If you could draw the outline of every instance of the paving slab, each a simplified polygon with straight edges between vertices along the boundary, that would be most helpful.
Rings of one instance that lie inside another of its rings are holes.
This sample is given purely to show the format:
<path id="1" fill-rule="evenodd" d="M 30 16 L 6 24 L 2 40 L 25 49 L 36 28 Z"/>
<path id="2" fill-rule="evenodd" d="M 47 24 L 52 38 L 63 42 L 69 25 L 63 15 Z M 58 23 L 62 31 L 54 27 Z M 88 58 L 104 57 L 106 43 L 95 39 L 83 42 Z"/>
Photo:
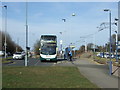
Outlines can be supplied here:
<path id="1" fill-rule="evenodd" d="M 78 60 L 74 61 L 74 66 L 75 64 L 78 68 L 81 74 L 83 74 L 87 79 L 88 77 L 88 81 L 89 80 L 93 83 L 97 85 L 98 87 L 103 88 L 118 88 L 119 87 L 118 84 L 120 84 L 117 76 L 111 75 L 110 77 L 109 73 L 109 69 L 108 65 L 97 64 L 93 61 L 85 59 L 76 59 Z"/>

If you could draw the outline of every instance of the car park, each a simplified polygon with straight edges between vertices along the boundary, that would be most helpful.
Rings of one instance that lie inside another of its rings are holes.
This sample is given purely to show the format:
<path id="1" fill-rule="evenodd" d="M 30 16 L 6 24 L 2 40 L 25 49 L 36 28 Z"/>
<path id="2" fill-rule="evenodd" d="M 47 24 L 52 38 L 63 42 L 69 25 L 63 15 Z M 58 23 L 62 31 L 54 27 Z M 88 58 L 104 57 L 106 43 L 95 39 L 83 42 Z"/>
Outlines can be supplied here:
<path id="1" fill-rule="evenodd" d="M 24 59 L 24 54 L 23 56 L 22 52 L 15 52 L 17 53 L 13 54 L 13 59 Z"/>

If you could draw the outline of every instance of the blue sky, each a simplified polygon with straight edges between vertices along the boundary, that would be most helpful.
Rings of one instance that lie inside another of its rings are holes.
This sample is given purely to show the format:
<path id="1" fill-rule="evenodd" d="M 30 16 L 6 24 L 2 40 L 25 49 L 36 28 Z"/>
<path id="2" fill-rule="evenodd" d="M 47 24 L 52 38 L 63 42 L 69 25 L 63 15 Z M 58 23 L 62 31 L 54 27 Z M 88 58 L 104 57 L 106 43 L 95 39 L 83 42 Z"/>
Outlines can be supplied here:
<path id="1" fill-rule="evenodd" d="M 32 47 L 36 41 L 40 39 L 40 35 L 43 34 L 56 34 L 58 38 L 58 45 L 59 47 L 59 42 L 62 38 L 63 42 L 63 45 L 64 47 L 70 44 L 71 43 L 76 43 L 76 48 L 84 44 L 84 40 L 80 38 L 80 37 L 95 33 L 96 32 L 99 30 L 96 27 L 100 25 L 103 22 L 108 22 L 108 13 L 103 11 L 103 9 L 107 8 L 111 9 L 112 13 L 112 21 L 114 21 L 115 16 L 117 19 L 118 15 L 118 9 L 117 2 L 65 2 L 29 2 L 28 5 L 28 15 L 29 35 L 29 46 Z M 6 2 L 2 4 L 9 6 L 8 7 L 8 22 L 7 27 L 8 25 L 7 31 L 11 36 L 13 40 L 13 41 L 17 42 L 18 37 L 19 39 L 19 43 L 24 49 L 25 47 L 25 2 Z M 98 45 L 104 45 L 109 39 L 109 30 L 107 29 L 105 30 L 100 32 L 95 35 L 95 43 Z M 93 38 L 92 37 L 86 39 L 87 43 L 93 42 Z M 66 22 L 61 21 L 64 17 L 66 20 Z M 72 16 L 72 13 L 75 13 L 76 16 Z M 61 36 L 59 32 L 63 32 L 63 34 Z M 79 40 L 81 41 L 77 43 L 75 42 Z M 0 19 L 2 19 L 2 15 L 1 14 Z"/>

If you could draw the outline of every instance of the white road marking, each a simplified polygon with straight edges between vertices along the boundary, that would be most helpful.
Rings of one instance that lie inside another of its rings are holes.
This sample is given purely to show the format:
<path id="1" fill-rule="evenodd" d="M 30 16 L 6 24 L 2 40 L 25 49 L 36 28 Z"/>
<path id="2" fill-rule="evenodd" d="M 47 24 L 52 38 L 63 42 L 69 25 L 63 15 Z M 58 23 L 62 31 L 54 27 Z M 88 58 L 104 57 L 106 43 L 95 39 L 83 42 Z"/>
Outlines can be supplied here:
<path id="1" fill-rule="evenodd" d="M 33 65 L 36 66 L 40 61 L 39 59 L 38 62 Z"/>

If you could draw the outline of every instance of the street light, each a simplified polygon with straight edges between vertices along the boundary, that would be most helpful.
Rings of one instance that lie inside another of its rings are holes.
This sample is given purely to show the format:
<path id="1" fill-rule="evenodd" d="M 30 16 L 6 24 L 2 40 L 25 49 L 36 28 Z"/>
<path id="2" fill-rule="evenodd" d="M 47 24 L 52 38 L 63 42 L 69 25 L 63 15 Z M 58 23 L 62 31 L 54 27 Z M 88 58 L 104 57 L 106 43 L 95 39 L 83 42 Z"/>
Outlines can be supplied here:
<path id="1" fill-rule="evenodd" d="M 87 52 L 87 46 L 86 37 L 81 37 L 79 38 L 84 38 L 85 46 L 85 52 Z"/>
<path id="2" fill-rule="evenodd" d="M 117 54 L 118 50 L 118 31 L 115 31 L 116 35 L 116 62 L 118 62 L 118 52 Z"/>
<path id="3" fill-rule="evenodd" d="M 7 49 L 6 51 L 7 47 L 6 48 L 7 44 L 6 41 L 6 37 L 7 25 L 7 6 L 5 5 L 0 7 L 4 7 L 5 9 L 5 29 L 4 27 L 5 31 L 4 29 L 5 33 L 5 40 L 4 44 L 5 48 L 5 58 L 6 60 L 7 52 L 6 54 Z"/>
<path id="4" fill-rule="evenodd" d="M 27 8 L 28 10 L 28 4 L 26 0 L 26 51 L 25 62 L 25 66 L 29 65 L 28 64 L 28 24 L 27 23 L 28 13 Z"/>
<path id="5" fill-rule="evenodd" d="M 119 31 L 115 30 L 116 36 L 116 62 L 118 62 L 118 32 Z M 118 21 L 120 19 L 115 18 L 115 21 Z M 115 24 L 117 27 L 117 22 Z"/>
<path id="6" fill-rule="evenodd" d="M 63 43 L 62 36 L 63 32 L 59 32 L 61 34 L 60 47 L 60 51 L 61 57 L 62 59 L 63 49 Z M 64 17 L 62 20 L 65 24 L 66 20 Z"/>
<path id="7" fill-rule="evenodd" d="M 75 13 L 72 13 L 72 16 L 75 16 Z"/>
<path id="8" fill-rule="evenodd" d="M 60 41 L 60 49 L 61 59 L 62 57 L 62 39 Z M 61 38 L 62 36 L 62 32 L 58 32 L 61 34 Z"/>
<path id="9" fill-rule="evenodd" d="M 110 49 L 109 53 L 110 57 L 109 66 L 109 75 L 112 75 L 112 67 L 111 54 L 111 47 L 112 49 L 111 40 L 111 10 L 109 9 L 104 9 L 105 12 L 109 12 L 109 28 L 110 40 Z"/>

